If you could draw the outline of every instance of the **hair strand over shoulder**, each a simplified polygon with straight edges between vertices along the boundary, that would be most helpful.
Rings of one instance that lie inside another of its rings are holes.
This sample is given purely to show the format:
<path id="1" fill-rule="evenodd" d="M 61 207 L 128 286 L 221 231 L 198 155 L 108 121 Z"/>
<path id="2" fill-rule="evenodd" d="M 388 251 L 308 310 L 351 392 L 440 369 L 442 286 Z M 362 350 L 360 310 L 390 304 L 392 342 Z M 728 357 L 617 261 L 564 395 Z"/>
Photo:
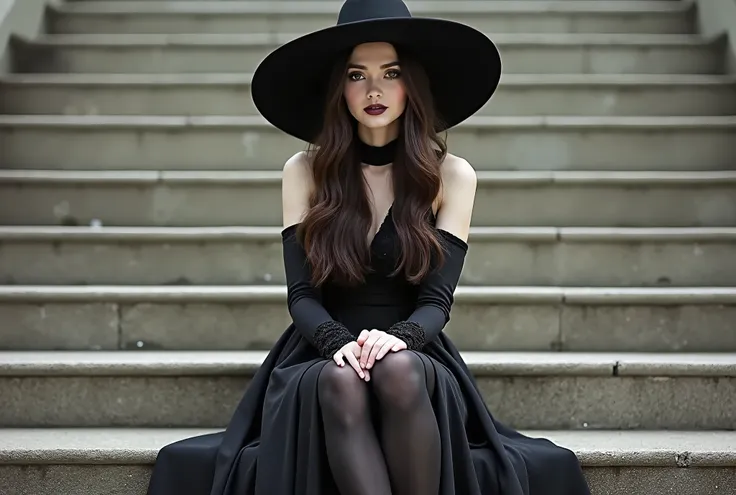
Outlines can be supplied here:
<path id="1" fill-rule="evenodd" d="M 315 186 L 310 199 L 310 208 L 297 230 L 312 268 L 313 282 L 317 287 L 328 280 L 345 285 L 353 285 L 363 282 L 369 270 L 370 250 L 367 240 L 372 222 L 372 215 L 364 178 L 354 143 L 356 136 L 355 125 L 343 97 L 348 54 L 344 54 L 332 69 L 328 94 L 325 99 L 324 121 L 321 132 L 308 151 Z M 429 222 L 432 206 L 441 191 L 440 167 L 447 153 L 445 141 L 436 131 L 439 120 L 435 113 L 428 79 L 422 68 L 411 55 L 397 47 L 407 98 L 407 104 L 402 119 L 397 153 L 392 172 L 395 200 L 391 212 L 399 237 L 401 252 L 394 275 L 402 273 L 411 283 L 418 283 L 431 269 L 435 261 L 441 264 L 444 258 L 442 248 L 436 231 Z"/>

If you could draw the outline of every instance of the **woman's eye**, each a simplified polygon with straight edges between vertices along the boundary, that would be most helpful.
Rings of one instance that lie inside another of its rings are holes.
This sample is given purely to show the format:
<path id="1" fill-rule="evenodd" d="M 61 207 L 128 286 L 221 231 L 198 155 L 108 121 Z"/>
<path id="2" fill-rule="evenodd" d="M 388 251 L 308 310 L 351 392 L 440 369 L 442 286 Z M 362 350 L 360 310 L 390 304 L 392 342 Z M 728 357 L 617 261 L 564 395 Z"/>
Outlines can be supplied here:
<path id="1" fill-rule="evenodd" d="M 391 79 L 395 79 L 399 77 L 400 77 L 400 71 L 398 70 L 390 70 L 385 74 Z"/>
<path id="2" fill-rule="evenodd" d="M 348 74 L 348 76 L 349 80 L 353 81 L 357 81 L 363 78 L 362 74 L 357 72 L 355 72 Z"/>

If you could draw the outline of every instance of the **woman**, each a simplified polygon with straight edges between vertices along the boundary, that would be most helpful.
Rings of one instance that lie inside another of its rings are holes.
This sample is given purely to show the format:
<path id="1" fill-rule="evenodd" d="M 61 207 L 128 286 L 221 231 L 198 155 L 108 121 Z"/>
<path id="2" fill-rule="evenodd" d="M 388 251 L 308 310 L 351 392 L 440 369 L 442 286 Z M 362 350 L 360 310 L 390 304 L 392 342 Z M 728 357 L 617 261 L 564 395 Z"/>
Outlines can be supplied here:
<path id="1" fill-rule="evenodd" d="M 444 333 L 465 256 L 476 185 L 475 171 L 465 160 L 449 154 L 438 133 L 474 114 L 490 97 L 500 80 L 500 57 L 491 40 L 470 27 L 446 21 L 412 18 L 401 0 L 348 0 L 341 10 L 337 26 L 313 33 L 281 47 L 263 61 L 253 79 L 253 97 L 260 112 L 275 126 L 312 144 L 307 152 L 297 154 L 286 163 L 283 174 L 283 250 L 288 289 L 288 305 L 294 322 L 276 343 L 250 385 L 224 433 L 191 438 L 166 447 L 159 454 L 149 489 L 149 495 L 296 495 L 492 495 L 584 495 L 589 493 L 575 454 L 542 439 L 529 439 L 493 420 L 457 349 Z"/>

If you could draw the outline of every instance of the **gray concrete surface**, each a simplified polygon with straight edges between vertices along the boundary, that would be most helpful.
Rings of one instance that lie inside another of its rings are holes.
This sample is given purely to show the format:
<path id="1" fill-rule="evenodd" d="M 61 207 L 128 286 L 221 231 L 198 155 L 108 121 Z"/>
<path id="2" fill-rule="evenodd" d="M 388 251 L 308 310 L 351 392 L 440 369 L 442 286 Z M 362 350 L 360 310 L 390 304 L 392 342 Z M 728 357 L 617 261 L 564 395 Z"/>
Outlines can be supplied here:
<path id="1" fill-rule="evenodd" d="M 152 463 L 159 448 L 178 439 L 219 431 L 207 429 L 13 429 L 0 432 L 0 483 L 15 495 L 36 495 L 52 491 L 56 495 L 87 495 L 91 493 L 103 493 L 113 495 L 144 495 Z M 733 432 L 701 432 L 527 431 L 528 436 L 547 438 L 574 451 L 578 456 L 594 495 L 727 495 L 736 490 L 736 441 Z"/>
<path id="2" fill-rule="evenodd" d="M 257 116 L 63 116 L 62 115 L 0 116 L 0 159 L 8 168 L 37 169 L 98 170 L 105 169 L 192 170 L 280 170 L 286 160 L 305 148 L 305 144 L 281 133 Z M 447 141 L 454 153 L 466 159 L 478 170 L 508 169 L 529 172 L 577 168 L 615 171 L 646 170 L 733 170 L 736 141 L 732 140 L 736 127 L 736 116 L 666 117 L 476 116 L 448 132 Z M 32 145 L 40 141 L 46 144 L 42 147 Z"/>
<path id="3" fill-rule="evenodd" d="M 0 283 L 12 285 L 268 285 L 285 284 L 281 248 L 280 227 L 193 227 L 189 228 L 95 227 L 22 227 L 0 227 Z M 472 227 L 470 238 L 470 247 L 461 279 L 462 285 L 485 286 L 732 286 L 736 284 L 736 238 L 736 228 L 655 229 L 549 228 L 545 227 L 513 228 Z"/>
<path id="4" fill-rule="evenodd" d="M 50 5 L 58 5 L 61 0 L 0 0 L 0 75 L 13 70 L 13 54 L 9 44 L 13 38 L 22 37 L 28 39 L 33 38 L 45 30 L 44 15 L 45 8 Z"/>
<path id="5" fill-rule="evenodd" d="M 0 318 L 4 323 L 4 337 L 1 348 L 9 350 L 56 349 L 82 350 L 223 349 L 267 350 L 291 322 L 285 303 L 285 287 L 279 286 L 2 286 L 0 292 Z M 736 292 L 731 288 L 650 288 L 473 287 L 461 286 L 456 293 L 455 308 L 446 330 L 460 350 L 565 351 L 695 351 L 736 352 Z"/>
<path id="6" fill-rule="evenodd" d="M 0 430 L 0 483 L 11 489 L 14 495 L 36 495 L 50 491 L 59 495 L 87 495 L 92 492 L 119 495 L 144 495 L 153 461 L 159 448 L 167 444 L 187 437 L 219 431 L 210 429 L 126 429 L 32 429 Z M 563 431 L 526 431 L 529 436 L 547 438 L 574 451 L 580 460 L 593 495 L 726 495 L 736 490 L 736 440 L 733 432 Z"/>
<path id="7" fill-rule="evenodd" d="M 191 2 L 146 2 L 141 6 L 124 2 L 72 2 L 55 9 L 50 20 L 49 31 L 57 33 L 184 33 L 307 32 L 334 24 L 334 14 L 339 10 L 340 2 L 229 2 L 225 1 Z M 472 25 L 478 29 L 493 33 L 670 33 L 694 32 L 694 12 L 684 3 L 667 2 L 613 3 L 608 5 L 591 2 L 551 3 L 542 8 L 520 2 L 414 2 L 409 2 L 413 15 L 439 17 Z"/>
<path id="8" fill-rule="evenodd" d="M 207 172 L 86 171 L 82 172 L 0 170 L 0 222 L 6 225 L 87 225 L 98 219 L 103 225 L 120 226 L 278 226 L 282 224 L 280 191 L 282 175 L 278 172 L 241 172 L 229 171 Z M 520 227 L 524 226 L 615 227 L 736 227 L 736 171 L 720 172 L 547 172 L 488 172 L 478 172 L 478 187 L 472 221 L 475 225 Z"/>
<path id="9" fill-rule="evenodd" d="M 10 74 L 0 78 L 0 112 L 5 114 L 74 115 L 257 115 L 250 94 L 251 74 Z M 562 74 L 558 75 L 504 74 L 499 88 L 490 101 L 479 110 L 478 115 L 489 115 L 651 116 L 677 116 L 732 115 L 736 113 L 736 80 L 732 76 L 706 75 L 649 75 L 645 74 L 623 75 L 610 74 L 590 75 Z"/>
<path id="10" fill-rule="evenodd" d="M 151 470 L 151 465 L 70 464 L 48 465 L 0 465 L 0 483 L 15 495 L 37 495 L 41 493 L 52 493 L 56 495 L 88 495 L 92 493 L 103 493 L 107 495 L 145 495 Z M 729 467 L 699 468 L 684 469 L 671 467 L 584 467 L 583 471 L 591 488 L 592 495 L 670 495 L 674 493 L 681 495 L 730 495 L 736 488 L 734 469 Z"/>
<path id="11" fill-rule="evenodd" d="M 585 467 L 605 467 L 626 466 L 631 467 L 692 468 L 727 467 L 736 464 L 736 432 L 706 431 L 700 432 L 688 431 L 676 432 L 654 431 L 562 431 L 525 430 L 521 432 L 533 438 L 546 438 L 575 452 Z M 183 428 L 178 429 L 121 428 L 69 429 L 61 428 L 57 430 L 37 429 L 0 429 L 0 464 L 5 465 L 16 463 L 38 464 L 51 463 L 76 463 L 92 465 L 105 461 L 118 464 L 146 465 L 153 462 L 158 451 L 163 445 L 196 435 L 215 433 L 222 429 Z M 686 465 L 681 461 L 688 453 Z"/>
<path id="12" fill-rule="evenodd" d="M 466 352 L 464 356 L 490 409 L 498 419 L 516 428 L 549 429 L 657 429 L 690 430 L 731 429 L 736 422 L 736 354 L 698 354 L 556 353 L 488 353 Z M 224 427 L 264 354 L 255 352 L 56 352 L 0 353 L 0 394 L 7 404 L 0 413 L 0 425 L 7 427 L 89 427 L 126 426 L 165 427 Z"/>
<path id="13" fill-rule="evenodd" d="M 702 36 L 712 38 L 719 37 L 724 38 L 727 45 L 725 56 L 726 60 L 725 64 L 725 71 L 732 74 L 736 73 L 736 3 L 731 0 L 688 0 L 689 5 L 697 12 L 696 21 L 696 29 Z"/>
<path id="14" fill-rule="evenodd" d="M 48 35 L 15 46 L 17 71 L 23 72 L 132 73 L 175 73 L 252 72 L 260 61 L 272 50 L 299 35 L 295 34 L 267 33 L 239 34 L 194 34 L 100 35 L 92 34 Z M 600 74 L 605 73 L 628 74 L 717 74 L 723 72 L 725 61 L 723 40 L 706 40 L 694 35 L 612 34 L 542 34 L 497 34 L 494 39 L 504 56 L 504 68 L 509 73 L 546 73 L 555 74 L 578 73 Z"/>

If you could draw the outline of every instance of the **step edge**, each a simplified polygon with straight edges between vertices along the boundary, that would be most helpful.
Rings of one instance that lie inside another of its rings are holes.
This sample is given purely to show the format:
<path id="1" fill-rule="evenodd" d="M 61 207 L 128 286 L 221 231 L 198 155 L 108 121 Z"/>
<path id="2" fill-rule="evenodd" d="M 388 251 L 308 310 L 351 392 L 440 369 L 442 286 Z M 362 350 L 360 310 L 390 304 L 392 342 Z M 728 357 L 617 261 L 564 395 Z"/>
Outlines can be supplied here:
<path id="1" fill-rule="evenodd" d="M 0 75 L 0 85 L 9 86 L 39 86 L 43 87 L 72 86 L 118 86 L 122 85 L 141 86 L 174 86 L 178 87 L 195 86 L 211 87 L 250 86 L 252 79 L 252 73 L 209 73 L 205 74 L 193 73 L 152 74 L 78 73 L 39 73 L 35 74 L 11 73 Z M 517 87 L 533 87 L 544 90 L 566 86 L 578 89 L 588 87 L 625 87 L 640 86 L 660 89 L 664 87 L 697 87 L 730 88 L 736 84 L 736 76 L 724 74 L 504 74 L 498 87 L 510 89 Z"/>
<path id="2" fill-rule="evenodd" d="M 572 287 L 550 286 L 470 286 L 460 285 L 455 292 L 455 302 L 470 304 L 538 303 L 543 304 L 668 305 L 694 304 L 699 305 L 736 305 L 736 287 Z M 56 285 L 0 285 L 0 302 L 33 302 L 40 303 L 63 302 L 100 302 L 104 303 L 141 302 L 175 303 L 196 302 L 228 303 L 237 302 L 283 302 L 286 298 L 286 285 L 232 285 L 168 286 L 146 285 L 92 285 L 78 286 Z"/>
<path id="3" fill-rule="evenodd" d="M 676 467 L 685 468 L 736 467 L 736 444 L 734 432 L 724 432 L 707 430 L 688 432 L 644 431 L 575 431 L 521 430 L 520 433 L 533 438 L 546 438 L 561 446 L 569 448 L 575 452 L 584 467 Z M 216 433 L 223 429 L 179 429 L 107 428 L 94 430 L 85 428 L 51 428 L 43 432 L 35 441 L 45 446 L 41 448 L 6 447 L 0 450 L 0 465 L 87 464 L 149 465 L 153 463 L 160 448 L 169 443 L 193 436 Z M 80 444 L 79 438 L 86 435 L 96 438 L 105 434 L 108 438 L 133 437 L 147 438 L 136 446 L 125 448 L 108 447 L 105 441 L 101 447 L 93 441 L 76 448 L 46 447 L 57 442 L 59 437 L 71 437 L 76 446 Z M 16 429 L 13 436 L 25 436 L 38 435 L 38 429 Z M 646 449 L 639 446 L 654 438 L 663 447 Z M 607 441 L 613 438 L 619 443 L 618 448 L 610 448 Z M 709 448 L 704 444 L 713 443 L 712 439 L 720 439 L 717 444 Z M 686 449 L 685 445 L 702 447 L 698 449 Z M 0 440 L 4 437 L 0 429 Z"/>
<path id="4" fill-rule="evenodd" d="M 514 352 L 460 351 L 461 355 L 469 368 L 478 379 L 498 377 L 604 377 L 615 379 L 626 377 L 643 377 L 653 379 L 686 378 L 736 378 L 736 353 L 702 353 L 568 352 Z M 259 368 L 269 351 L 118 351 L 0 351 L 0 377 L 87 377 L 91 376 L 128 377 L 174 376 L 180 378 L 185 377 L 252 376 Z"/>
<path id="5" fill-rule="evenodd" d="M 535 116 L 474 116 L 459 124 L 455 129 L 480 130 L 513 129 L 578 130 L 594 131 L 601 130 L 630 130 L 647 129 L 660 132 L 672 129 L 678 130 L 727 129 L 736 128 L 736 116 L 578 116 L 539 115 Z M 275 132 L 280 132 L 260 115 L 217 116 L 213 115 L 181 116 L 173 115 L 64 115 L 54 114 L 46 115 L 0 115 L 0 128 L 59 128 L 68 130 L 93 128 L 99 131 L 105 131 L 111 129 L 182 129 L 255 128 Z"/>
<path id="6" fill-rule="evenodd" d="M 623 5 L 609 5 L 593 2 L 529 2 L 521 5 L 516 2 L 494 2 L 490 4 L 478 1 L 472 2 L 462 2 L 459 6 L 437 1 L 412 2 L 411 9 L 414 15 L 433 14 L 477 14 L 534 15 L 557 14 L 586 15 L 646 15 L 679 16 L 691 13 L 691 7 L 686 4 L 653 1 L 637 3 L 629 2 Z M 156 15 L 177 15 L 210 14 L 214 15 L 255 14 L 269 15 L 280 14 L 297 16 L 315 14 L 333 15 L 341 7 L 339 2 L 254 2 L 245 4 L 231 5 L 225 1 L 211 1 L 206 7 L 197 2 L 176 2 L 184 5 L 171 6 L 169 2 L 147 2 L 143 5 L 132 5 L 128 2 L 105 2 L 105 4 L 63 4 L 51 7 L 52 12 L 64 15 L 118 15 L 129 14 Z"/>
<path id="7" fill-rule="evenodd" d="M 90 47 L 94 48 L 113 47 L 136 47 L 140 48 L 165 46 L 185 48 L 198 47 L 250 46 L 255 47 L 275 47 L 300 37 L 305 33 L 287 33 L 283 32 L 271 33 L 265 32 L 248 34 L 235 33 L 193 34 L 61 34 L 43 34 L 32 40 L 24 40 L 24 44 L 33 47 Z M 694 48 L 711 49 L 719 44 L 719 38 L 706 38 L 699 34 L 617 33 L 498 33 L 493 36 L 494 42 L 501 47 L 527 47 L 538 46 L 577 47 L 586 46 L 615 47 L 684 48 Z"/>
<path id="8" fill-rule="evenodd" d="M 76 227 L 54 226 L 0 226 L 0 242 L 54 242 L 83 243 L 90 242 L 113 243 L 134 241 L 145 244 L 162 242 L 173 243 L 208 242 L 212 243 L 233 241 L 250 242 L 280 242 L 282 226 L 182 227 L 134 227 L 114 226 L 94 227 L 80 226 Z M 470 226 L 469 242 L 484 243 L 498 241 L 539 242 L 563 244 L 568 243 L 593 243 L 598 242 L 614 244 L 634 242 L 669 243 L 710 243 L 736 240 L 736 227 L 620 227 L 500 227 Z"/>
<path id="9" fill-rule="evenodd" d="M 158 184 L 234 185 L 265 184 L 277 185 L 281 183 L 283 173 L 279 170 L 251 170 L 189 171 L 132 169 L 128 170 L 55 170 L 33 169 L 2 169 L 0 173 L 0 183 L 21 184 L 85 184 L 89 185 Z M 575 185 L 618 186 L 622 185 L 643 186 L 657 185 L 665 187 L 683 185 L 722 186 L 736 183 L 736 170 L 666 171 L 578 171 L 571 170 L 498 171 L 476 170 L 477 186 L 538 186 Z"/>

